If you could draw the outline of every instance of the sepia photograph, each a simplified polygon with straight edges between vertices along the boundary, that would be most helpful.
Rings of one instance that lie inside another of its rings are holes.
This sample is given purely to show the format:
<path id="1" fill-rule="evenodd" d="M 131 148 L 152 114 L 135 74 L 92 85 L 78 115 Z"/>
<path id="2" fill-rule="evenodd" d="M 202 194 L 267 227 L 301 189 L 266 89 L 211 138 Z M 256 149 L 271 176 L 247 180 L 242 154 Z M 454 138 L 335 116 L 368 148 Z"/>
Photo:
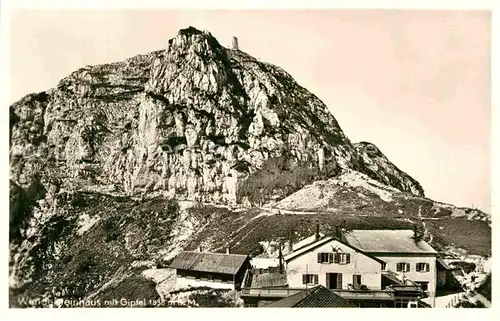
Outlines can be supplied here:
<path id="1" fill-rule="evenodd" d="M 96 9 L 24 9 L 10 14 L 8 53 L 9 191 L 8 303 L 9 309 L 46 308 L 491 308 L 492 266 L 491 30 L 492 14 L 489 10 L 317 9 Z"/>

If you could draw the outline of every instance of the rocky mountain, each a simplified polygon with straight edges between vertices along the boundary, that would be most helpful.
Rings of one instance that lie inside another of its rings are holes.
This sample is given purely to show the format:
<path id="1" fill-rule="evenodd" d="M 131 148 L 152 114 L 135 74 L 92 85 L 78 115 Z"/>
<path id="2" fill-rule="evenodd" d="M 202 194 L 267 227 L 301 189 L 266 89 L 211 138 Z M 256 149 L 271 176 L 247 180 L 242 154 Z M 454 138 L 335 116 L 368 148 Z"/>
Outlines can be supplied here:
<path id="1" fill-rule="evenodd" d="M 352 226 L 404 226 L 415 224 L 427 225 L 428 235 L 441 249 L 451 245 L 474 251 L 474 247 L 450 237 L 458 229 L 480 231 L 483 236 L 477 243 L 483 254 L 488 252 L 489 218 L 486 214 L 428 200 L 418 182 L 393 164 L 372 144 L 365 142 L 352 144 L 320 99 L 301 86 L 284 69 L 260 61 L 237 49 L 224 48 L 210 33 L 190 27 L 182 30 L 166 44 L 166 49 L 130 58 L 120 62 L 81 68 L 60 81 L 55 88 L 25 97 L 10 107 L 10 254 L 9 271 L 12 306 L 32 306 L 19 298 L 88 298 L 111 297 L 120 289 L 137 289 L 131 292 L 149 291 L 146 297 L 164 296 L 167 288 L 157 268 L 184 248 L 193 249 L 201 245 L 207 250 L 222 251 L 229 246 L 235 253 L 262 254 L 262 244 L 293 234 L 298 238 L 309 234 L 316 220 L 326 231 L 345 221 Z M 151 279 L 157 284 L 152 294 Z M 441 221 L 424 221 L 433 217 Z"/>
<path id="2" fill-rule="evenodd" d="M 222 47 L 210 33 L 188 28 L 169 41 L 166 50 L 133 57 L 123 62 L 81 68 L 59 82 L 56 88 L 41 93 L 29 95 L 11 106 L 11 178 L 23 188 L 31 185 L 35 176 L 58 181 L 63 185 L 95 186 L 126 195 L 139 195 L 145 193 L 172 194 L 186 199 L 213 202 L 237 202 L 238 185 L 262 167 L 271 159 L 286 156 L 294 164 L 321 169 L 354 169 L 365 172 L 381 182 L 423 196 L 423 190 L 417 182 L 392 164 L 382 154 L 371 155 L 363 145 L 352 145 L 333 116 L 319 99 L 300 85 L 281 68 L 258 60 L 243 52 Z"/>

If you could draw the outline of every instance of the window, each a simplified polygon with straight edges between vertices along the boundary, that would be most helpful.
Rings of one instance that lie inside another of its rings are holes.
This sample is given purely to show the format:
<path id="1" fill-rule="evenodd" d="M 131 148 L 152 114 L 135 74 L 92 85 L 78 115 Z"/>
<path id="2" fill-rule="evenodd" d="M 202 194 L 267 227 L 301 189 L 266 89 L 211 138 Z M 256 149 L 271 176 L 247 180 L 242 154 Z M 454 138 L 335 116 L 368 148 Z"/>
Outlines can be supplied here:
<path id="1" fill-rule="evenodd" d="M 396 268 L 397 272 L 410 272 L 410 263 L 402 262 L 398 263 L 397 262 Z"/>
<path id="2" fill-rule="evenodd" d="M 318 284 L 318 275 L 316 274 L 303 274 L 302 277 L 302 283 L 305 284 Z"/>
<path id="3" fill-rule="evenodd" d="M 416 266 L 416 271 L 419 272 L 429 272 L 430 270 L 430 264 L 428 263 L 417 263 Z"/>
<path id="4" fill-rule="evenodd" d="M 213 281 L 213 276 L 209 274 L 207 276 L 208 281 L 214 282 Z"/>
<path id="5" fill-rule="evenodd" d="M 333 261 L 333 253 L 318 253 L 317 256 L 317 262 L 320 263 L 332 263 Z"/>
<path id="6" fill-rule="evenodd" d="M 348 253 L 335 253 L 334 262 L 340 264 L 349 264 L 350 262 L 350 254 Z"/>
<path id="7" fill-rule="evenodd" d="M 414 282 L 417 283 L 421 287 L 423 291 L 428 291 L 428 286 L 429 282 L 419 281 Z"/>
<path id="8" fill-rule="evenodd" d="M 387 263 L 383 262 L 385 263 L 381 263 L 381 269 L 382 271 L 386 271 L 387 267 Z"/>

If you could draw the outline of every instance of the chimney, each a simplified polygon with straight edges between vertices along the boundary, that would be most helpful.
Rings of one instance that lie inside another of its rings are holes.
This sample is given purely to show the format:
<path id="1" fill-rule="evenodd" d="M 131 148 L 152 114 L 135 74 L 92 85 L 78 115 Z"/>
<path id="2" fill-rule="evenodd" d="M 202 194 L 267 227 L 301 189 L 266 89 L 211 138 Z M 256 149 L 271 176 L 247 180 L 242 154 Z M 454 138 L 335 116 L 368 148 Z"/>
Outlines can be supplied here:
<path id="1" fill-rule="evenodd" d="M 342 235 L 342 231 L 341 227 L 337 225 L 335 228 L 335 237 L 340 240 Z"/>
<path id="2" fill-rule="evenodd" d="M 413 228 L 413 237 L 416 242 L 420 242 L 422 240 L 424 235 L 423 234 L 422 230 L 416 225 L 414 225 Z"/>
<path id="3" fill-rule="evenodd" d="M 320 235 L 319 231 L 320 227 L 318 222 L 316 225 L 315 239 L 316 241 L 320 239 Z"/>
<path id="4" fill-rule="evenodd" d="M 228 247 L 226 247 L 226 254 L 230 254 L 230 248 Z"/>
<path id="5" fill-rule="evenodd" d="M 290 238 L 287 242 L 288 249 L 288 253 L 292 253 L 293 251 L 293 243 L 291 239 Z"/>
<path id="6" fill-rule="evenodd" d="M 238 39 L 238 38 L 233 36 L 232 38 L 231 49 L 235 50 L 239 50 Z"/>

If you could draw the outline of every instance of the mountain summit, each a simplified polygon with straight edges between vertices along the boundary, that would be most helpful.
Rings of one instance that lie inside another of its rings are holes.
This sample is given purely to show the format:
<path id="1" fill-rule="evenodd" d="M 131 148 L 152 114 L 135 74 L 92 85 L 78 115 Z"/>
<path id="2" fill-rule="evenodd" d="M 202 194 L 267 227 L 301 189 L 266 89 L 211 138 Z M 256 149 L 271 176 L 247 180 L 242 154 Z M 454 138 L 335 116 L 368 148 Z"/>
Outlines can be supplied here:
<path id="1" fill-rule="evenodd" d="M 415 180 L 400 170 L 379 153 L 373 156 L 364 144 L 353 145 L 344 134 L 334 117 L 320 99 L 301 86 L 284 69 L 260 61 L 241 51 L 225 48 L 208 32 L 189 27 L 170 39 L 165 50 L 137 56 L 121 62 L 81 68 L 59 82 L 56 88 L 41 93 L 28 95 L 11 106 L 11 179 L 25 189 L 39 179 L 44 186 L 53 184 L 70 189 L 90 188 L 126 195 L 165 194 L 192 200 L 231 203 L 257 199 L 255 193 L 260 193 L 264 201 L 272 197 L 284 197 L 315 179 L 332 177 L 345 169 L 353 169 L 400 190 L 422 196 L 424 191 Z M 280 181 L 268 176 L 270 187 L 254 187 L 259 174 L 277 163 L 281 164 L 275 173 L 303 171 L 304 178 L 288 176 Z"/>

